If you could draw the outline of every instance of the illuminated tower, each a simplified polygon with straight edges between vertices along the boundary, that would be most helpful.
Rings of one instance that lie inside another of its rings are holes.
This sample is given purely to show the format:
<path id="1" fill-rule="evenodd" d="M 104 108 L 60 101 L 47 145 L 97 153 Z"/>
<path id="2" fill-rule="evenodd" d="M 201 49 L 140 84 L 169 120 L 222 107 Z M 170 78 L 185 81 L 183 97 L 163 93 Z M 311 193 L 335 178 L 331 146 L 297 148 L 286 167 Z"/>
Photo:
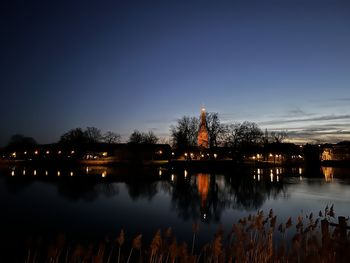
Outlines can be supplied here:
<path id="1" fill-rule="evenodd" d="M 209 146 L 209 139 L 206 120 L 206 114 L 204 106 L 203 108 L 202 106 L 200 120 L 200 125 L 198 135 L 198 145 L 199 147 L 208 148 Z"/>

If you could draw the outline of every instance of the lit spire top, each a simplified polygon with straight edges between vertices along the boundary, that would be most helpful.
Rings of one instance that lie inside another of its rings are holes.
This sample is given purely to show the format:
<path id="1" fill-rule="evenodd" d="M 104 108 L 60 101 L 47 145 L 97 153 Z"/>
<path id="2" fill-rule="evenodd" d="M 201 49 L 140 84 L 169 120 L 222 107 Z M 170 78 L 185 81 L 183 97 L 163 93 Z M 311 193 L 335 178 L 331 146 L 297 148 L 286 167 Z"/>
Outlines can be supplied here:
<path id="1" fill-rule="evenodd" d="M 206 115 L 205 108 L 203 105 L 201 109 L 200 121 L 200 125 L 198 135 L 198 145 L 199 147 L 208 148 L 208 140 L 209 138 L 208 133 L 206 119 Z"/>

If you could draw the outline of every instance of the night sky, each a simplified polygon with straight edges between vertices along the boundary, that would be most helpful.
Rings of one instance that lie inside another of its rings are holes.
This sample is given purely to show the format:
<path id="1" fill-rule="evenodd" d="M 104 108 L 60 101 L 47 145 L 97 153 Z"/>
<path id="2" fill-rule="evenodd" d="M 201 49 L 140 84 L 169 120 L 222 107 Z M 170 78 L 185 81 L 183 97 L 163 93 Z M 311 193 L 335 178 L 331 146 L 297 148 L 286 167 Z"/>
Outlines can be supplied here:
<path id="1" fill-rule="evenodd" d="M 1 4 L 0 78 L 1 96 L 0 111 L 0 146 L 6 144 L 11 135 L 18 133 L 33 137 L 40 143 L 56 142 L 62 134 L 72 128 L 94 126 L 104 131 L 110 130 L 120 133 L 126 138 L 135 129 L 143 131 L 153 130 L 160 137 L 169 137 L 169 126 L 183 115 L 199 116 L 201 105 L 205 105 L 207 111 L 218 112 L 223 122 L 255 121 L 262 129 L 290 131 L 290 140 L 328 141 L 332 142 L 350 138 L 350 5 L 348 1 L 241 1 L 66 1 L 9 1 Z"/>

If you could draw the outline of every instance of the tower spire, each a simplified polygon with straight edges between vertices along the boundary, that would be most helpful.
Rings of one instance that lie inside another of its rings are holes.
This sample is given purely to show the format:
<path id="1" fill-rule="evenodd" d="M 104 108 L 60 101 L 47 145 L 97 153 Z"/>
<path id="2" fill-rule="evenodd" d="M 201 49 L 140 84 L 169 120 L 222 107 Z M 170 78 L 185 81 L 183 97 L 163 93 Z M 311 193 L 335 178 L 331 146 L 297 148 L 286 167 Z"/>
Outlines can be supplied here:
<path id="1" fill-rule="evenodd" d="M 209 146 L 209 139 L 207 127 L 206 116 L 206 112 L 204 107 L 202 104 L 200 119 L 200 125 L 198 135 L 198 145 L 199 147 L 208 148 Z"/>

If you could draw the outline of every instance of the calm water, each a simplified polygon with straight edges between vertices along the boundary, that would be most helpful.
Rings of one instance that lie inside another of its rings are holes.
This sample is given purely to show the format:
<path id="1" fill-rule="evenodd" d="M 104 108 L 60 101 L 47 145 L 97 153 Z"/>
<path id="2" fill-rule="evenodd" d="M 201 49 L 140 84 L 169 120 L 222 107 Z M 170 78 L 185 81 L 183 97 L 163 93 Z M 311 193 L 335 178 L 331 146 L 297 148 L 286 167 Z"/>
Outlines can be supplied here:
<path id="1" fill-rule="evenodd" d="M 211 238 L 220 224 L 228 231 L 238 219 L 262 209 L 267 213 L 271 207 L 278 216 L 279 221 L 285 222 L 289 216 L 297 217 L 299 215 L 322 210 L 328 205 L 334 204 L 336 215 L 350 216 L 350 169 L 338 168 L 329 168 L 308 172 L 301 168 L 286 168 L 233 170 L 222 173 L 196 173 L 185 170 L 163 169 L 128 169 L 99 167 L 63 168 L 18 167 L 3 167 L 0 171 L 0 204 L 1 248 L 6 253 L 20 257 L 27 241 L 41 237 L 45 240 L 53 239 L 58 233 L 65 233 L 70 240 L 91 241 L 101 240 L 108 235 L 115 237 L 122 227 L 126 230 L 127 237 L 131 238 L 140 232 L 149 240 L 156 230 L 172 227 L 179 241 L 190 241 L 192 222 L 200 222 L 199 243 L 203 243 Z"/>

